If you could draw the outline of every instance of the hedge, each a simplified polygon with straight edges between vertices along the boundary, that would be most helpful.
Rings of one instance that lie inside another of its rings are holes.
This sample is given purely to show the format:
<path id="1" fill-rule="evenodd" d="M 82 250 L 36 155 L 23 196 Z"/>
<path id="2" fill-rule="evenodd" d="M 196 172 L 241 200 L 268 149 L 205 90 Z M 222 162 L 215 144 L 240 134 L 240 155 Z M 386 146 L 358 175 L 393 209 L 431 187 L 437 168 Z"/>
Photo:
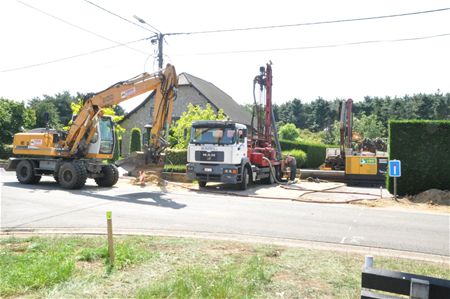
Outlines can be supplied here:
<path id="1" fill-rule="evenodd" d="M 441 121 L 411 120 L 406 121 L 389 121 L 389 160 L 396 159 L 401 161 L 401 177 L 397 178 L 397 193 L 400 195 L 414 195 L 432 188 L 446 190 L 450 190 L 450 160 L 449 156 L 450 146 L 450 121 L 445 120 Z M 393 178 L 387 178 L 387 188 L 393 194 Z"/>
<path id="2" fill-rule="evenodd" d="M 164 167 L 163 171 L 166 172 L 182 173 L 186 173 L 186 164 L 180 165 L 175 164 L 173 165 L 169 164 L 165 164 Z"/>
<path id="3" fill-rule="evenodd" d="M 7 159 L 12 156 L 12 145 L 0 144 L 0 159 Z"/>
<path id="4" fill-rule="evenodd" d="M 289 154 L 295 157 L 297 164 L 297 168 L 303 167 L 306 165 L 307 157 L 306 153 L 304 151 L 295 149 L 294 150 L 282 151 L 282 155 L 284 156 L 288 154 Z"/>
<path id="5" fill-rule="evenodd" d="M 138 151 L 141 151 L 141 147 L 142 143 L 141 138 L 141 130 L 138 128 L 132 128 L 131 132 L 130 145 L 130 153 Z"/>
<path id="6" fill-rule="evenodd" d="M 187 163 L 187 149 L 167 149 L 165 152 L 165 164 L 184 165 Z"/>
<path id="7" fill-rule="evenodd" d="M 292 150 L 299 149 L 305 152 L 307 157 L 306 162 L 304 166 L 306 168 L 317 168 L 324 163 L 326 154 L 326 148 L 330 146 L 324 144 L 293 141 L 284 140 L 280 140 L 280 144 L 283 151 L 288 151 Z"/>

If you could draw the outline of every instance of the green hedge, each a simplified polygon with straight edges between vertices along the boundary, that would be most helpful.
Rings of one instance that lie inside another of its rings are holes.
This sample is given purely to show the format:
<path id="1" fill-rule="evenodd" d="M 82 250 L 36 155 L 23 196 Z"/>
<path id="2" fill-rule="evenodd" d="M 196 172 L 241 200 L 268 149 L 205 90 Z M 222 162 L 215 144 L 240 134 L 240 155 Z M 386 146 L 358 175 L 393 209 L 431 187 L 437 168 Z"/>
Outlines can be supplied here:
<path id="1" fill-rule="evenodd" d="M 130 153 L 137 151 L 141 151 L 141 147 L 142 143 L 141 138 L 141 130 L 138 128 L 132 128 L 131 132 L 130 145 Z"/>
<path id="2" fill-rule="evenodd" d="M 300 168 L 305 166 L 307 161 L 307 155 L 304 151 L 300 150 L 292 149 L 294 150 L 282 151 L 282 155 L 284 156 L 288 154 L 289 154 L 295 157 L 297 164 L 297 168 Z"/>
<path id="3" fill-rule="evenodd" d="M 165 164 L 164 167 L 163 171 L 166 172 L 182 173 L 186 173 L 186 164 L 180 165 L 175 164 L 173 165 L 169 164 Z"/>
<path id="4" fill-rule="evenodd" d="M 165 164 L 184 165 L 187 163 L 187 149 L 167 149 L 165 152 Z"/>
<path id="5" fill-rule="evenodd" d="M 434 188 L 444 190 L 450 189 L 450 160 L 449 156 L 450 146 L 450 121 L 438 121 L 411 120 L 407 121 L 389 121 L 389 160 L 396 159 L 401 161 L 401 176 L 397 180 L 398 184 L 397 193 L 400 195 L 414 195 L 429 189 Z M 387 182 L 387 189 L 393 194 L 393 179 L 388 177 Z"/>
<path id="6" fill-rule="evenodd" d="M 324 144 L 293 141 L 284 140 L 280 140 L 280 143 L 282 151 L 288 151 L 297 149 L 301 150 L 305 152 L 307 156 L 306 162 L 304 166 L 306 168 L 317 168 L 324 163 L 326 154 L 326 148 L 330 146 Z"/>
<path id="7" fill-rule="evenodd" d="M 12 146 L 10 145 L 0 144 L 0 159 L 7 159 L 12 156 Z"/>

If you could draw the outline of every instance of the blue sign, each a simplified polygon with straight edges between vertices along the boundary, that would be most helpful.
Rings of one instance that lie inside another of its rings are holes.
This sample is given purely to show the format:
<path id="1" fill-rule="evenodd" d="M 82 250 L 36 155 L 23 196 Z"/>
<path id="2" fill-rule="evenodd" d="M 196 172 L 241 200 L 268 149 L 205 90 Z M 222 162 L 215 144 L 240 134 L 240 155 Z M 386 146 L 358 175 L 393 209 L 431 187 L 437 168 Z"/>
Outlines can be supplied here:
<path id="1" fill-rule="evenodd" d="M 401 161 L 399 160 L 390 160 L 389 163 L 389 176 L 392 177 L 400 177 L 401 175 Z"/>

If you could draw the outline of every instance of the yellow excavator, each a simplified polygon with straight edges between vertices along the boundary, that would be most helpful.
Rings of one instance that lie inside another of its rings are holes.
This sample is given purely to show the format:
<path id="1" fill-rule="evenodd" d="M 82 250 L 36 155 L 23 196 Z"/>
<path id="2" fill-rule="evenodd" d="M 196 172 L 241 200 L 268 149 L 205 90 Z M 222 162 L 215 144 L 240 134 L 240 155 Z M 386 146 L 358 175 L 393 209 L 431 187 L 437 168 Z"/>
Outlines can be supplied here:
<path id="1" fill-rule="evenodd" d="M 14 157 L 10 159 L 6 170 L 15 171 L 18 181 L 23 184 L 37 184 L 43 175 L 52 175 L 62 188 L 69 189 L 78 189 L 84 186 L 87 178 L 94 178 L 98 186 L 109 187 L 117 183 L 119 175 L 118 169 L 113 163 L 105 162 L 113 157 L 114 147 L 118 145 L 114 131 L 114 124 L 110 116 L 103 115 L 102 109 L 113 106 L 146 92 L 155 90 L 153 120 L 150 139 L 150 144 L 144 151 L 145 158 L 141 162 L 150 164 L 158 162 L 164 149 L 167 145 L 164 137 L 172 118 L 173 102 L 176 96 L 176 89 L 178 84 L 176 72 L 173 65 L 168 64 L 165 69 L 153 74 L 144 73 L 128 80 L 119 82 L 100 92 L 87 97 L 79 113 L 74 119 L 68 131 L 60 131 L 46 127 L 15 134 L 13 144 L 13 151 Z M 137 168 L 146 166 L 137 164 Z"/>

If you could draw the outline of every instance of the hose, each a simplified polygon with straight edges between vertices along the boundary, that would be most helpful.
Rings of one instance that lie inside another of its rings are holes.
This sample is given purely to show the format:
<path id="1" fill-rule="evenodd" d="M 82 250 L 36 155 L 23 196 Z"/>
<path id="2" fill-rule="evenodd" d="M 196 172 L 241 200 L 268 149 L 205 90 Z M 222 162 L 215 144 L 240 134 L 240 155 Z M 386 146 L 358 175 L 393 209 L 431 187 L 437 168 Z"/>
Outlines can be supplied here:
<path id="1" fill-rule="evenodd" d="M 267 161 L 268 161 L 270 170 L 270 174 L 274 179 L 274 181 L 281 185 L 287 185 L 287 182 L 283 182 L 278 180 L 276 176 L 276 174 L 274 174 L 274 168 L 270 160 L 271 159 L 269 159 L 265 157 L 262 158 Z"/>

